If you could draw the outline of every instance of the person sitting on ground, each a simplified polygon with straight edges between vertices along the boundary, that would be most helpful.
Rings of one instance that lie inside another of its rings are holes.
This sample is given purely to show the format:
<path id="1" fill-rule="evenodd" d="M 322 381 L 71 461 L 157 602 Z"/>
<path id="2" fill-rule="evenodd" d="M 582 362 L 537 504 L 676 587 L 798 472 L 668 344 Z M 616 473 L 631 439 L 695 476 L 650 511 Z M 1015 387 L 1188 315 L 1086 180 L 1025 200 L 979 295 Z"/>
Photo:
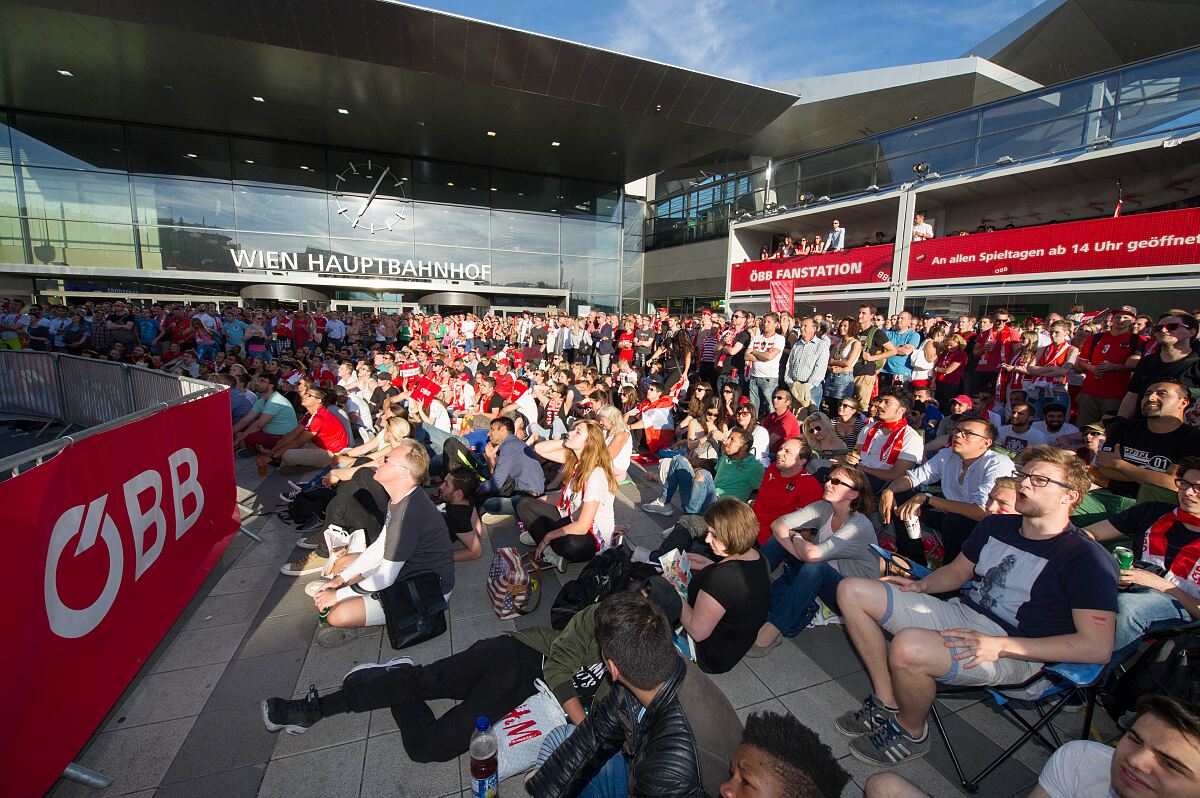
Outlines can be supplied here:
<path id="1" fill-rule="evenodd" d="M 483 526 L 474 504 L 474 497 L 479 485 L 478 475 L 464 467 L 450 467 L 438 490 L 438 497 L 444 504 L 444 514 L 452 543 L 454 562 L 477 560 L 482 557 L 482 538 Z"/>
<path id="2" fill-rule="evenodd" d="M 708 673 L 725 673 L 732 669 L 752 647 L 757 632 L 767 618 L 771 592 L 769 569 L 766 560 L 754 546 L 758 530 L 758 521 L 750 507 L 740 499 L 726 497 L 717 501 L 703 514 L 709 532 L 705 540 L 719 559 L 715 562 L 710 558 L 694 553 L 688 554 L 692 572 L 687 598 L 681 613 L 681 625 L 695 644 L 698 666 Z"/>
<path id="3" fill-rule="evenodd" d="M 1015 478 L 1010 476 L 997 478 L 989 494 L 985 509 L 988 515 L 1008 515 L 1017 514 L 1016 505 L 1016 499 L 1018 486 Z"/>
<path id="4" fill-rule="evenodd" d="M 1055 751 L 1043 767 L 1037 784 L 1027 798 L 1150 798 L 1189 798 L 1200 793 L 1200 707 L 1164 695 L 1146 695 L 1138 700 L 1135 721 L 1114 747 L 1089 740 L 1071 740 Z M 865 798 L 928 798 L 926 793 L 895 773 L 880 773 L 870 777 L 865 784 Z"/>
<path id="5" fill-rule="evenodd" d="M 300 400 L 306 414 L 294 430 L 280 439 L 271 449 L 269 453 L 258 457 L 260 467 L 276 459 L 281 460 L 281 473 L 301 473 L 316 468 L 324 468 L 332 464 L 337 454 L 346 449 L 348 438 L 346 431 L 342 424 L 326 407 L 333 401 L 332 393 L 322 388 L 310 387 L 304 390 Z"/>
<path id="6" fill-rule="evenodd" d="M 861 471 L 867 476 L 873 490 L 878 492 L 924 459 L 923 444 L 920 434 L 907 423 L 906 414 L 912 407 L 912 396 L 905 390 L 891 390 L 880 394 L 875 401 L 878 408 L 877 420 L 864 428 L 858 437 L 855 448 L 842 458 L 841 463 Z"/>
<path id="7" fill-rule="evenodd" d="M 767 430 L 769 438 L 768 450 L 773 454 L 777 451 L 784 440 L 800 436 L 800 423 L 793 411 L 795 404 L 793 397 L 786 389 L 778 388 L 774 392 L 771 399 L 773 411 L 763 418 L 761 426 Z"/>
<path id="8" fill-rule="evenodd" d="M 945 562 L 952 562 L 977 523 L 987 514 L 984 508 L 990 491 L 997 478 L 1011 475 L 1014 470 L 1013 460 L 990 449 L 996 438 L 996 431 L 990 422 L 976 418 L 965 418 L 957 424 L 949 447 L 941 450 L 927 461 L 894 480 L 879 495 L 879 510 L 884 523 L 892 523 L 894 513 L 902 522 L 916 518 L 922 523 L 940 531 L 945 549 Z M 921 556 L 920 544 L 897 531 L 897 543 L 901 553 L 911 558 Z M 913 491 L 935 483 L 940 484 L 942 493 L 938 497 L 927 490 Z"/>
<path id="9" fill-rule="evenodd" d="M 488 443 L 485 452 L 491 471 L 491 476 L 479 486 L 477 501 L 486 514 L 483 520 L 487 523 L 496 523 L 515 513 L 515 502 L 522 496 L 541 496 L 545 490 L 545 479 L 539 460 L 532 449 L 516 434 L 516 425 L 512 419 L 506 416 L 498 416 L 491 421 L 488 432 Z"/>
<path id="10" fill-rule="evenodd" d="M 561 493 L 554 502 L 548 494 L 540 500 L 523 500 L 517 506 L 517 517 L 525 527 L 520 537 L 523 544 L 535 547 L 534 559 L 545 558 L 562 572 L 566 562 L 584 562 L 613 547 L 615 527 L 614 504 L 617 485 L 602 429 L 596 421 L 583 420 L 574 422 L 566 439 L 540 442 L 535 448 L 536 453 L 545 459 L 563 464 L 564 477 Z"/>
<path id="11" fill-rule="evenodd" d="M 1182 458 L 1178 465 L 1176 502 L 1149 502 L 1136 505 L 1086 529 L 1097 541 L 1104 542 L 1130 538 L 1135 567 L 1120 572 L 1117 621 L 1113 656 L 1108 670 L 1116 668 L 1135 652 L 1142 638 L 1150 632 L 1200 618 L 1200 455 Z"/>
<path id="12" fill-rule="evenodd" d="M 455 578 L 449 534 L 445 519 L 421 487 L 428 477 L 429 457 L 420 443 L 407 438 L 385 458 L 375 473 L 375 478 L 387 490 L 390 500 L 382 534 L 359 555 L 346 554 L 332 565 L 333 577 L 315 593 L 314 602 L 318 611 L 330 610 L 317 634 L 318 643 L 326 647 L 335 647 L 356 638 L 358 628 L 385 624 L 383 603 L 374 594 L 390 588 L 398 581 L 419 573 L 432 572 L 438 575 L 447 600 L 454 587 Z"/>
<path id="13" fill-rule="evenodd" d="M 596 613 L 596 633 L 603 659 L 615 687 L 604 699 L 595 701 L 588 716 L 552 750 L 543 745 L 544 761 L 525 780 L 526 791 L 535 796 L 576 796 L 589 789 L 596 795 L 695 796 L 714 793 L 729 775 L 729 763 L 740 742 L 741 723 L 724 693 L 703 673 L 680 656 L 673 643 L 671 623 L 659 607 L 637 594 L 623 591 L 601 602 Z"/>
<path id="14" fill-rule="evenodd" d="M 1067 422 L 1067 406 L 1059 403 L 1051 403 L 1044 406 L 1043 419 L 1034 423 L 1033 428 L 1043 433 L 1046 437 L 1049 444 L 1063 449 L 1075 449 L 1083 444 L 1083 436 L 1078 427 Z"/>
<path id="15" fill-rule="evenodd" d="M 659 451 L 671 447 L 674 442 L 674 431 L 673 414 L 676 404 L 675 397 L 666 392 L 661 381 L 653 380 L 647 385 L 645 392 L 645 400 L 624 415 L 629 430 L 639 429 L 643 431 L 644 439 L 650 456 L 656 457 Z"/>
<path id="16" fill-rule="evenodd" d="M 298 425 L 297 415 L 292 405 L 283 394 L 276 391 L 274 380 L 267 376 L 258 376 L 253 379 L 250 387 L 259 397 L 250 410 L 233 428 L 233 444 L 239 456 L 254 456 L 268 451 L 278 443 L 280 439 L 297 429 Z"/>
<path id="17" fill-rule="evenodd" d="M 789 438 L 780 446 L 774 463 L 766 469 L 760 482 L 752 508 L 759 523 L 759 530 L 756 542 L 761 546 L 771 539 L 771 528 L 774 521 L 782 516 L 807 506 L 820 499 L 823 493 L 820 481 L 806 470 L 809 460 L 809 450 L 801 438 Z"/>
<path id="18" fill-rule="evenodd" d="M 360 468 L 375 469 L 395 446 L 411 435 L 411 426 L 407 420 L 399 417 L 391 417 L 382 425 L 382 431 L 372 439 L 357 447 L 346 450 L 335 457 L 335 469 L 324 477 L 324 482 L 329 488 L 351 479 Z"/>
<path id="19" fill-rule="evenodd" d="M 659 498 L 641 505 L 642 511 L 669 517 L 675 513 L 670 503 L 675 493 L 679 492 L 682 509 L 685 514 L 702 514 L 720 497 L 729 496 L 748 501 L 751 494 L 760 484 L 765 470 L 761 463 L 751 456 L 750 437 L 743 428 L 733 428 L 721 443 L 722 453 L 717 462 L 715 476 L 704 469 L 696 470 L 685 455 L 677 455 L 669 461 Z"/>
<path id="20" fill-rule="evenodd" d="M 822 743 L 818 735 L 789 713 L 762 712 L 748 715 L 739 745 L 730 762 L 729 779 L 720 786 L 720 798 L 830 798 L 841 795 L 851 777 L 838 763 L 829 747 Z"/>
<path id="21" fill-rule="evenodd" d="M 874 496 L 864 475 L 853 469 L 838 466 L 825 481 L 822 500 L 778 518 L 772 526 L 773 538 L 764 545 L 762 552 L 772 572 L 781 560 L 784 564 L 783 573 L 771 584 L 771 599 L 767 622 L 758 630 L 755 644 L 747 656 L 764 657 L 787 637 L 794 637 L 806 628 L 818 611 L 816 600 L 819 596 L 830 610 L 837 612 L 837 585 L 846 577 L 876 578 L 879 570 L 878 558 L 870 546 L 879 542 L 868 515 L 874 508 Z"/>
<path id="22" fill-rule="evenodd" d="M 1024 450 L 1017 458 L 1017 516 L 990 516 L 979 523 L 954 561 L 917 580 L 889 575 L 879 580 L 844 579 L 838 587 L 837 603 L 852 642 L 865 664 L 874 690 L 860 709 L 841 716 L 835 724 L 839 732 L 855 738 L 849 746 L 854 757 L 874 766 L 891 766 L 926 755 L 929 748 L 927 718 L 939 682 L 960 686 L 1019 684 L 1033 678 L 1047 662 L 1106 663 L 1111 655 L 1117 604 L 1117 566 L 1105 550 L 1070 522 L 1070 513 L 1091 485 L 1083 464 L 1071 453 L 1042 445 Z M 956 591 L 973 582 L 966 595 L 946 601 L 933 596 Z M 890 647 L 886 641 L 885 631 L 895 634 Z"/>
<path id="23" fill-rule="evenodd" d="M 611 404 L 606 404 L 597 411 L 596 417 L 605 433 L 606 444 L 613 462 L 614 470 L 614 475 L 619 484 L 627 479 L 628 473 L 631 463 L 633 448 L 632 436 L 618 407 Z"/>

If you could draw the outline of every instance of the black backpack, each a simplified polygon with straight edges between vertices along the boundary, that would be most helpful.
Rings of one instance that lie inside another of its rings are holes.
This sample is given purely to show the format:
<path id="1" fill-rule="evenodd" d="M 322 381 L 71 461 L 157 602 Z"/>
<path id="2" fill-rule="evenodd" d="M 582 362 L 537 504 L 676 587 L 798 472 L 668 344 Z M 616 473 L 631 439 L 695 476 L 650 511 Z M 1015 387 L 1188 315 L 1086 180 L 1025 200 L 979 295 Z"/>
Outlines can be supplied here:
<path id="1" fill-rule="evenodd" d="M 328 505 L 336 494 L 332 488 L 319 487 L 301 492 L 290 502 L 285 513 L 280 514 L 281 518 L 292 523 L 297 526 L 303 526 L 319 518 L 323 518 Z"/>
<path id="2" fill-rule="evenodd" d="M 1138 699 L 1143 695 L 1152 694 L 1168 695 L 1193 705 L 1200 704 L 1200 634 L 1181 633 L 1156 639 L 1116 680 L 1110 688 L 1100 691 L 1099 700 L 1113 719 L 1117 719 L 1134 710 Z"/>
<path id="3" fill-rule="evenodd" d="M 550 621 L 552 628 L 562 631 L 575 614 L 586 607 L 600 601 L 613 593 L 625 590 L 632 580 L 647 578 L 657 572 L 653 567 L 643 563 L 632 563 L 630 552 L 623 546 L 619 545 L 597 556 L 588 562 L 577 578 L 563 585 L 551 609 Z"/>

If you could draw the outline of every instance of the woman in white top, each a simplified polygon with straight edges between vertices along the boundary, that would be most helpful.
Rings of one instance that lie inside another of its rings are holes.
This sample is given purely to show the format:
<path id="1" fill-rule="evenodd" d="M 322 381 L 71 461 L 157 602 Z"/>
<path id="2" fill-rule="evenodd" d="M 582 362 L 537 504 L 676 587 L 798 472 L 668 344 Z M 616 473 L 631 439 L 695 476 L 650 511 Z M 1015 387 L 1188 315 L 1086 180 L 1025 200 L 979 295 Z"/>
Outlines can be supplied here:
<path id="1" fill-rule="evenodd" d="M 614 476 L 618 483 L 625 480 L 631 463 L 632 451 L 632 437 L 621 413 L 618 408 L 610 404 L 601 407 L 597 413 L 597 418 L 605 433 L 605 440 L 613 465 Z"/>
<path id="2" fill-rule="evenodd" d="M 540 500 L 526 499 L 517 504 L 517 516 L 524 529 L 520 536 L 522 543 L 535 547 L 534 558 L 543 557 L 561 571 L 565 561 L 583 562 L 612 547 L 615 524 L 614 503 L 617 484 L 613 471 L 613 464 L 600 424 L 590 419 L 574 422 L 565 440 L 551 440 L 538 443 L 534 449 L 539 456 L 564 465 L 563 489 L 557 499 L 548 494 Z"/>
<path id="3" fill-rule="evenodd" d="M 379 434 L 362 445 L 348 450 L 336 456 L 336 468 L 326 476 L 325 482 L 329 487 L 348 480 L 361 468 L 375 468 L 390 451 L 403 440 L 411 435 L 411 427 L 408 421 L 399 417 L 392 417 L 387 420 Z M 364 457 L 370 462 L 357 462 Z"/>
<path id="4" fill-rule="evenodd" d="M 935 366 L 948 333 L 948 325 L 938 324 L 933 327 L 925 341 L 910 354 L 909 361 L 912 369 L 911 388 L 930 386 L 932 373 Z"/>

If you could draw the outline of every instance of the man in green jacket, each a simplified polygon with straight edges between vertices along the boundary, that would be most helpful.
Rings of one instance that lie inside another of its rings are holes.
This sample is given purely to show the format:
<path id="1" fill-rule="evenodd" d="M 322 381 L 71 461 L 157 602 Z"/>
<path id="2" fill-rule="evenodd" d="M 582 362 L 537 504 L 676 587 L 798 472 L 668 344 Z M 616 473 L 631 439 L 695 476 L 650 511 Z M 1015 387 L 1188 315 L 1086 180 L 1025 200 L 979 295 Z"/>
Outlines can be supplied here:
<path id="1" fill-rule="evenodd" d="M 407 755 L 415 762 L 449 761 L 468 751 L 470 738 L 477 717 L 486 716 L 494 723 L 536 693 L 535 680 L 541 679 L 550 687 L 573 725 L 581 724 L 592 702 L 602 699 L 612 687 L 596 640 L 596 603 L 576 613 L 561 633 L 547 627 L 537 627 L 478 641 L 465 651 L 426 665 L 416 665 L 410 657 L 399 657 L 385 663 L 360 664 L 344 675 L 342 688 L 322 696 L 312 685 L 304 699 L 269 698 L 260 705 L 267 730 L 302 734 L 320 719 L 341 713 L 390 708 L 398 726 Z M 458 704 L 437 719 L 427 702 L 443 698 L 456 699 Z"/>

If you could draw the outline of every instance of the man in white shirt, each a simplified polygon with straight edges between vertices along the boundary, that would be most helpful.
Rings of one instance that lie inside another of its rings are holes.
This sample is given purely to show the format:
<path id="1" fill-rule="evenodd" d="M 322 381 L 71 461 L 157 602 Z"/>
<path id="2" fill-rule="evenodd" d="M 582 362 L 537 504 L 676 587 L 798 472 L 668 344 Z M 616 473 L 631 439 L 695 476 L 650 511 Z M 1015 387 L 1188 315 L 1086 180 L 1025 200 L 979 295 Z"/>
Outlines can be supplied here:
<path id="1" fill-rule="evenodd" d="M 1033 423 L 1032 428 L 1045 434 L 1048 443 L 1059 448 L 1075 449 L 1083 444 L 1083 436 L 1079 428 L 1066 421 L 1067 415 L 1066 407 L 1060 404 L 1048 404 L 1044 410 L 1044 420 Z"/>
<path id="2" fill-rule="evenodd" d="M 910 393 L 901 390 L 883 392 L 878 399 L 879 412 L 875 423 L 869 424 L 860 432 L 855 449 L 845 456 L 844 463 L 865 473 L 875 491 L 880 491 L 924 459 L 923 442 L 918 432 L 907 424 L 906 417 L 914 402 Z"/>
<path id="3" fill-rule="evenodd" d="M 920 211 L 915 213 L 912 229 L 912 237 L 913 241 L 922 241 L 934 238 L 932 226 L 925 221 L 925 213 Z"/>
<path id="4" fill-rule="evenodd" d="M 779 381 L 779 361 L 786 344 L 784 337 L 777 333 L 779 318 L 774 312 L 765 314 L 762 318 L 762 330 L 752 338 L 745 357 L 748 365 L 749 381 L 749 397 L 757 417 L 761 418 L 770 412 L 769 402 Z"/>
<path id="5" fill-rule="evenodd" d="M 840 226 L 840 221 L 835 218 L 832 222 L 832 227 L 827 237 L 825 251 L 829 252 L 838 251 L 843 251 L 845 247 L 845 229 Z"/>
<path id="6" fill-rule="evenodd" d="M 1047 434 L 1034 428 L 1032 423 L 1033 413 L 1031 406 L 1023 402 L 1018 402 L 1012 406 L 1011 423 L 1000 427 L 997 443 L 1002 447 L 1015 454 L 1031 447 L 1050 443 Z"/>

